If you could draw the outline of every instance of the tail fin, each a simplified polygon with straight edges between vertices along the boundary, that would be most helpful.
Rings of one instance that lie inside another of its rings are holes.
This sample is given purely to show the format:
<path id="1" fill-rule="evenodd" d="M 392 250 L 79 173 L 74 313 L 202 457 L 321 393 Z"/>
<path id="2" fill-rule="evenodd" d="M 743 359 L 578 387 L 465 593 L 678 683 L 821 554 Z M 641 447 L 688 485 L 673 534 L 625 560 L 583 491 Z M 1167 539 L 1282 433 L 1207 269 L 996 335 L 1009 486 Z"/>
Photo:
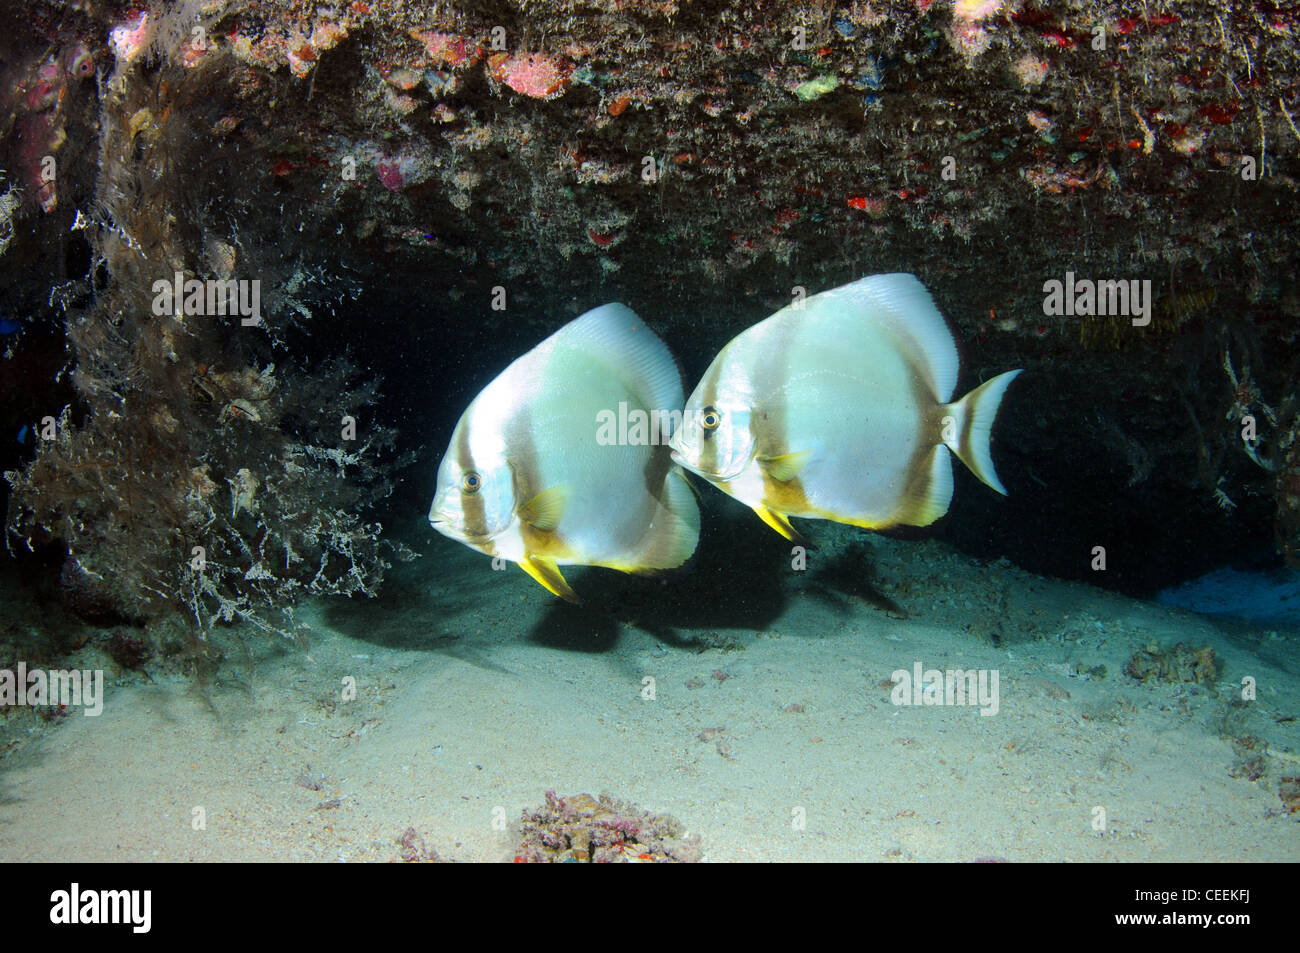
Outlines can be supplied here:
<path id="1" fill-rule="evenodd" d="M 944 443 L 981 481 L 1004 496 L 1007 492 L 996 473 L 990 451 L 991 429 L 1007 387 L 1022 371 L 1014 370 L 1002 374 L 986 382 L 959 400 L 947 405 L 943 410 L 955 420 L 955 427 L 946 427 Z"/>

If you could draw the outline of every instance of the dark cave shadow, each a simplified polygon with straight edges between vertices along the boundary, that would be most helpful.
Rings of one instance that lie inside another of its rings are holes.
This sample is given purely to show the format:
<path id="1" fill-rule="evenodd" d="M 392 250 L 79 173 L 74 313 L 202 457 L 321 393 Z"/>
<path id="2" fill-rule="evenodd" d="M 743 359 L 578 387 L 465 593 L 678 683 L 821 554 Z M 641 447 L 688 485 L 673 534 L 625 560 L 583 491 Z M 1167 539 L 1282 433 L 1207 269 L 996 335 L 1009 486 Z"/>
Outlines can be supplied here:
<path id="1" fill-rule="evenodd" d="M 815 548 L 820 535 L 827 547 L 807 553 L 807 570 L 793 569 L 793 547 L 740 504 L 705 488 L 701 500 L 701 532 L 698 550 L 683 569 L 655 576 L 637 576 L 593 567 L 568 567 L 566 577 L 584 601 L 579 606 L 564 602 L 536 587 L 535 597 L 543 608 L 524 636 L 528 643 L 575 652 L 602 654 L 617 648 L 624 630 L 631 626 L 672 649 L 699 651 L 717 647 L 727 633 L 750 634 L 768 629 L 803 594 L 822 601 L 843 617 L 864 609 L 906 619 L 909 613 L 880 588 L 869 532 L 844 540 L 843 529 L 819 520 L 798 521 Z M 455 620 L 479 605 L 493 590 L 482 585 L 481 554 L 448 543 L 449 547 L 391 567 L 377 598 L 331 599 L 321 603 L 326 624 L 359 641 L 399 651 L 444 652 L 474 665 L 498 666 L 470 653 Z M 464 584 L 430 586 L 431 559 L 442 578 L 475 580 Z"/>
<path id="2" fill-rule="evenodd" d="M 617 647 L 621 628 L 631 625 L 673 649 L 698 650 L 716 647 L 716 641 L 693 634 L 765 630 L 787 610 L 791 599 L 802 589 L 830 603 L 844 615 L 856 608 L 855 599 L 904 616 L 907 612 L 877 588 L 869 543 L 856 541 L 829 554 L 821 550 L 808 554 L 810 569 L 805 573 L 792 569 L 792 545 L 735 502 L 720 498 L 701 505 L 702 526 L 699 550 L 687 566 L 677 572 L 656 577 L 640 577 L 592 569 L 570 580 L 585 601 L 580 607 L 557 601 L 529 631 L 528 641 L 562 650 L 601 653 Z M 815 545 L 819 521 L 801 521 L 801 527 Z"/>
<path id="3" fill-rule="evenodd" d="M 375 597 L 329 598 L 320 602 L 322 618 L 334 630 L 358 641 L 397 651 L 423 651 L 442 648 L 460 641 L 461 636 L 447 625 L 473 608 L 481 593 L 472 589 L 459 589 L 448 586 L 431 587 L 429 575 L 431 560 L 444 567 L 447 559 L 459 560 L 460 553 L 439 551 L 436 555 L 427 553 L 405 562 L 394 561 Z"/>
<path id="4" fill-rule="evenodd" d="M 1277 621 L 1266 623 L 1225 615 L 1213 615 L 1181 610 L 1197 622 L 1206 626 L 1214 633 L 1214 640 L 1246 652 L 1263 662 L 1271 665 L 1292 676 L 1300 675 L 1300 663 L 1295 650 L 1300 644 L 1300 628 Z M 1193 644 L 1205 641 L 1204 637 L 1190 634 L 1184 641 Z M 1225 667 L 1219 677 L 1227 679 L 1228 673 Z M 1234 673 L 1235 679 L 1240 680 L 1240 673 Z M 1227 664 L 1221 659 L 1220 666 Z"/>
<path id="5" fill-rule="evenodd" d="M 912 614 L 882 590 L 874 547 L 868 538 L 858 535 L 837 551 L 821 552 L 809 560 L 813 566 L 806 581 L 806 592 L 829 606 L 841 616 L 847 616 L 863 604 L 896 619 L 908 619 Z"/>
<path id="6" fill-rule="evenodd" d="M 587 570 L 570 580 L 585 602 L 578 606 L 558 602 L 550 607 L 528 633 L 529 642 L 569 651 L 600 653 L 616 648 L 622 627 L 632 625 L 667 645 L 690 650 L 701 643 L 686 630 L 763 630 L 786 609 L 787 600 L 782 578 L 788 562 L 789 544 L 751 515 L 727 499 L 701 501 L 701 530 L 698 550 L 684 568 L 664 575 L 643 577 L 597 569 Z"/>
<path id="7" fill-rule="evenodd" d="M 478 668 L 511 675 L 511 670 L 489 659 L 495 643 L 468 641 L 457 627 L 459 619 L 477 609 L 485 591 L 480 585 L 451 585 L 447 580 L 482 579 L 484 556 L 450 541 L 435 539 L 431 542 L 415 537 L 406 538 L 413 550 L 418 542 L 425 552 L 407 562 L 394 561 L 375 598 L 329 599 L 321 602 L 322 617 L 330 628 L 347 637 L 383 649 L 420 654 L 440 654 Z"/>

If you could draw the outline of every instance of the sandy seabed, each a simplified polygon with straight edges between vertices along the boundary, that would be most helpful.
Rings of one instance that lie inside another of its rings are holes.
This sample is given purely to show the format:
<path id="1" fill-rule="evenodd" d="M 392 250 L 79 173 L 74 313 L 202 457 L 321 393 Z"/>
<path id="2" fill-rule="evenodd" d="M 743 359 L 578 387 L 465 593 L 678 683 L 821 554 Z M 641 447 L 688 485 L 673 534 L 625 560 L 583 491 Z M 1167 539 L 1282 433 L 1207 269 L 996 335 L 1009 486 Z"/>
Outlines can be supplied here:
<path id="1" fill-rule="evenodd" d="M 606 793 L 678 819 L 696 836 L 708 861 L 1300 861 L 1300 819 L 1278 792 L 1300 772 L 1300 633 L 1225 623 L 967 558 L 936 542 L 902 542 L 834 527 L 806 571 L 759 583 L 720 608 L 679 614 L 643 594 L 658 583 L 591 570 L 568 573 L 583 594 L 616 577 L 615 593 L 642 592 L 637 604 L 562 606 L 514 568 L 493 573 L 486 559 L 452 544 L 397 570 L 379 601 L 306 606 L 314 636 L 308 652 L 251 638 L 257 658 L 231 663 L 206 687 L 176 675 L 151 682 L 131 672 L 112 679 L 100 717 L 71 714 L 33 734 L 0 762 L 0 860 L 391 861 L 409 828 L 446 860 L 509 861 L 517 850 L 521 811 L 541 805 L 544 791 Z M 997 672 L 998 713 L 981 716 L 979 706 L 898 706 L 891 702 L 893 672 L 925 667 Z M 1214 684 L 1137 682 L 1123 671 L 1135 650 L 1179 644 L 1214 647 L 1222 675 Z M 871 560 L 874 596 L 842 591 L 815 570 L 839 545 Z M 1257 700 L 1240 702 L 1246 676 L 1255 679 Z M 346 678 L 355 679 L 356 698 L 343 701 Z M 1266 773 L 1251 781 L 1250 756 Z"/>

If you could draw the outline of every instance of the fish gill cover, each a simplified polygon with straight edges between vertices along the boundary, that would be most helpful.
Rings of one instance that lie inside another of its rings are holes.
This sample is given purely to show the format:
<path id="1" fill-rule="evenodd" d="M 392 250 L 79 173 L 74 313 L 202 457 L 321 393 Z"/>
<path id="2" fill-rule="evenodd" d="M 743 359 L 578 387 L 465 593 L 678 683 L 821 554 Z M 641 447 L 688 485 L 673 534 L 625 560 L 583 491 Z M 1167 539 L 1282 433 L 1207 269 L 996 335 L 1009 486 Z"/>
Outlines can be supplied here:
<path id="1" fill-rule="evenodd" d="M 875 272 L 918 273 L 968 348 L 970 381 L 1025 366 L 998 466 L 1013 495 L 1003 508 L 973 500 L 966 519 L 944 529 L 957 543 L 1057 574 L 1097 577 L 1080 557 L 1101 536 L 1127 537 L 1146 558 L 1114 567 L 1104 584 L 1151 589 L 1265 535 L 1292 561 L 1300 557 L 1300 456 L 1295 323 L 1300 304 L 1294 223 L 1298 169 L 1296 9 L 1280 4 L 894 0 L 800 5 L 703 0 L 414 3 L 35 1 L 1 44 L 5 78 L 0 233 L 4 314 L 31 316 L 34 329 L 67 326 L 67 373 L 35 360 L 36 331 L 11 346 L 39 392 L 5 423 L 29 422 L 40 436 L 30 462 L 10 446 L 10 546 L 20 552 L 54 539 L 68 552 L 63 574 L 137 619 L 247 620 L 290 633 L 283 611 L 309 592 L 373 593 L 390 554 L 373 513 L 395 484 L 394 435 L 376 411 L 378 367 L 405 396 L 452 393 L 410 365 L 417 348 L 485 370 L 591 305 L 623 299 L 670 341 L 700 345 L 683 359 L 698 372 L 712 349 L 801 290 L 824 290 Z M 1050 282 L 1073 290 L 1075 278 L 1148 282 L 1147 323 L 1048 305 Z M 211 314 L 213 282 L 237 292 L 225 314 Z M 345 355 L 362 349 L 367 370 L 353 370 Z M 1106 492 L 1069 493 L 1082 480 Z"/>

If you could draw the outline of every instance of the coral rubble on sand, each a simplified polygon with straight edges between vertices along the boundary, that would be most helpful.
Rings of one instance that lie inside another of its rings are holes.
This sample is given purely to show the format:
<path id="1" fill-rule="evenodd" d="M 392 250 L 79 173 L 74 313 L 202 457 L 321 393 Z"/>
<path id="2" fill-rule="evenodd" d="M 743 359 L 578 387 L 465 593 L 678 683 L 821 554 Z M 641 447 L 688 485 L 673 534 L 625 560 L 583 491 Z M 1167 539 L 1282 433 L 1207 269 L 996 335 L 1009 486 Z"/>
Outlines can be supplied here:
<path id="1" fill-rule="evenodd" d="M 1195 648 L 1180 642 L 1169 650 L 1164 650 L 1153 644 L 1135 652 L 1125 664 L 1124 671 L 1128 676 L 1143 682 L 1153 679 L 1160 681 L 1180 683 L 1187 682 L 1213 682 L 1219 677 L 1214 649 L 1209 646 Z"/>
<path id="2" fill-rule="evenodd" d="M 515 862 L 623 862 L 694 862 L 700 859 L 698 839 L 687 834 L 680 823 L 670 816 L 653 814 L 605 794 L 596 799 L 586 793 L 563 798 L 547 790 L 544 807 L 524 812 L 522 838 L 515 857 Z"/>

